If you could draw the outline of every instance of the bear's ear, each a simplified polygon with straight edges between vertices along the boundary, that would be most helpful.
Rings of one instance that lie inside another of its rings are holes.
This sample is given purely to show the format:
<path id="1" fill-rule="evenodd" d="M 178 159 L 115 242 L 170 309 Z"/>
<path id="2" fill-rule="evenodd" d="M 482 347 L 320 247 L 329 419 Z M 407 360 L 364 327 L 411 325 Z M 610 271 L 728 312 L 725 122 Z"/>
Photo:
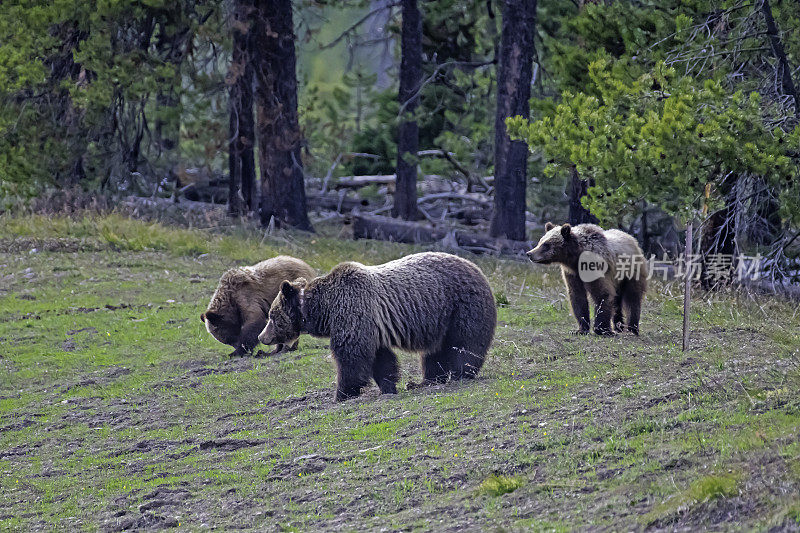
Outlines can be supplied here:
<path id="1" fill-rule="evenodd" d="M 201 313 L 201 322 L 205 323 L 206 318 L 205 313 Z"/>
<path id="2" fill-rule="evenodd" d="M 564 239 L 569 239 L 571 234 L 571 228 L 570 224 L 565 224 L 561 226 L 561 234 Z"/>
<path id="3" fill-rule="evenodd" d="M 297 289 L 288 281 L 283 281 L 280 288 L 281 292 L 285 298 L 290 298 L 297 294 Z"/>
<path id="4" fill-rule="evenodd" d="M 549 231 L 555 227 L 555 225 L 551 222 L 548 221 L 545 225 L 545 230 L 546 232 Z"/>
<path id="5" fill-rule="evenodd" d="M 207 319 L 210 323 L 214 324 L 215 323 L 219 323 L 223 321 L 223 317 L 221 314 L 214 312 L 209 312 L 205 313 L 205 319 Z"/>

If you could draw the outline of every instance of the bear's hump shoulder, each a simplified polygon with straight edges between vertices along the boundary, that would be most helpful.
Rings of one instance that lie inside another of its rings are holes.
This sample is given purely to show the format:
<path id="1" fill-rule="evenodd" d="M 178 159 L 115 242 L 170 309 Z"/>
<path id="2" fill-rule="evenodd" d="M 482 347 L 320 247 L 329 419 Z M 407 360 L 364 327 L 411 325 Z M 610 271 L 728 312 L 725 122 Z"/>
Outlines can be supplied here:
<path id="1" fill-rule="evenodd" d="M 635 238 L 626 232 L 616 229 L 610 229 L 605 232 L 606 239 L 610 251 L 616 255 L 642 255 L 642 252 Z"/>
<path id="2" fill-rule="evenodd" d="M 220 279 L 218 288 L 224 290 L 236 290 L 248 284 L 253 278 L 253 271 L 246 267 L 239 267 L 230 269 L 224 273 Z"/>

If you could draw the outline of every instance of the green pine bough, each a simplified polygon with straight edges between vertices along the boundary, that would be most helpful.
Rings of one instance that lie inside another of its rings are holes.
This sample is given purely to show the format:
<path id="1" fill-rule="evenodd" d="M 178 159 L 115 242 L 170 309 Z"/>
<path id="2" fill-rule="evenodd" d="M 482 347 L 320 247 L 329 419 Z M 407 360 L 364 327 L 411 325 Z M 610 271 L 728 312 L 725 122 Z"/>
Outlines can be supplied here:
<path id="1" fill-rule="evenodd" d="M 517 116 L 507 119 L 506 124 L 512 138 L 526 141 L 533 152 L 541 152 L 548 163 L 544 173 L 552 176 L 574 165 L 582 178 L 593 178 L 594 185 L 583 200 L 585 206 L 602 221 L 617 221 L 620 215 L 635 212 L 637 202 L 643 200 L 684 221 L 690 220 L 704 205 L 713 210 L 723 203 L 723 182 L 727 177 L 747 174 L 762 177 L 768 185 L 781 191 L 781 217 L 792 223 L 800 222 L 800 195 L 798 189 L 798 166 L 794 160 L 800 148 L 800 127 L 788 132 L 778 127 L 770 127 L 767 119 L 770 110 L 765 108 L 758 93 L 729 92 L 719 80 L 699 81 L 677 75 L 673 69 L 659 63 L 649 72 L 631 81 L 607 59 L 601 58 L 589 64 L 589 75 L 599 96 L 564 91 L 559 102 L 538 120 L 530 121 Z M 710 184 L 708 197 L 704 194 Z"/>

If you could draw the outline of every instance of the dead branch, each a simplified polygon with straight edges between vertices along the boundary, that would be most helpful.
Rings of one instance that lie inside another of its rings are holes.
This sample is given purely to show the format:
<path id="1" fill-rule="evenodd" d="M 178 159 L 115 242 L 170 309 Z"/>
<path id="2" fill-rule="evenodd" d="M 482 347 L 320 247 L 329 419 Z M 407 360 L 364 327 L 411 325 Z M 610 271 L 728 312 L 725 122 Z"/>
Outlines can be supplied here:
<path id="1" fill-rule="evenodd" d="M 443 248 L 462 249 L 478 253 L 482 253 L 510 255 L 519 255 L 532 248 L 532 243 L 528 241 L 513 241 L 506 239 L 499 239 L 476 233 L 440 227 L 433 227 L 425 223 L 420 223 L 379 216 L 368 216 L 358 215 L 353 217 L 353 239 L 371 239 L 418 244 L 430 244 L 438 241 Z"/>
<path id="2" fill-rule="evenodd" d="M 306 192 L 307 204 L 310 211 L 334 211 L 340 213 L 348 213 L 357 208 L 360 209 L 369 207 L 369 201 L 358 197 L 348 197 L 345 190 L 340 192 L 333 192 L 321 193 Z"/>
<path id="3" fill-rule="evenodd" d="M 371 185 L 389 185 L 394 186 L 396 181 L 396 175 L 393 174 L 389 175 L 371 175 L 349 176 L 345 176 L 338 178 L 334 186 L 335 189 L 349 188 L 359 188 Z"/>
<path id="4" fill-rule="evenodd" d="M 387 9 L 391 9 L 399 5 L 399 2 L 393 2 L 393 3 L 376 8 L 370 11 L 345 30 L 335 39 L 329 43 L 320 47 L 320 51 L 334 47 L 345 38 L 351 34 L 361 25 L 367 21 L 373 16 Z"/>
<path id="5" fill-rule="evenodd" d="M 434 193 L 423 196 L 418 199 L 418 203 L 423 203 L 433 201 L 438 199 L 459 200 L 477 203 L 486 206 L 492 205 L 490 201 L 484 194 L 476 193 L 440 192 L 442 193 Z"/>

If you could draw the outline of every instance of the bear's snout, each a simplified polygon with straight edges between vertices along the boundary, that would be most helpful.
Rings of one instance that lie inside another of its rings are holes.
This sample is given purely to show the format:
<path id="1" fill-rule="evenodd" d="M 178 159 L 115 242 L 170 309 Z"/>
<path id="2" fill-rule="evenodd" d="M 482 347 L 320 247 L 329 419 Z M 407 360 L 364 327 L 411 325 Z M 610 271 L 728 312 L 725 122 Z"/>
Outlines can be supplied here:
<path id="1" fill-rule="evenodd" d="M 541 262 L 543 258 L 542 259 L 541 254 L 537 247 L 535 248 L 525 253 L 526 254 L 530 261 L 537 263 Z"/>
<path id="2" fill-rule="evenodd" d="M 273 322 L 269 319 L 265 327 L 259 335 L 258 340 L 262 343 L 266 345 L 274 344 L 274 326 Z"/>

